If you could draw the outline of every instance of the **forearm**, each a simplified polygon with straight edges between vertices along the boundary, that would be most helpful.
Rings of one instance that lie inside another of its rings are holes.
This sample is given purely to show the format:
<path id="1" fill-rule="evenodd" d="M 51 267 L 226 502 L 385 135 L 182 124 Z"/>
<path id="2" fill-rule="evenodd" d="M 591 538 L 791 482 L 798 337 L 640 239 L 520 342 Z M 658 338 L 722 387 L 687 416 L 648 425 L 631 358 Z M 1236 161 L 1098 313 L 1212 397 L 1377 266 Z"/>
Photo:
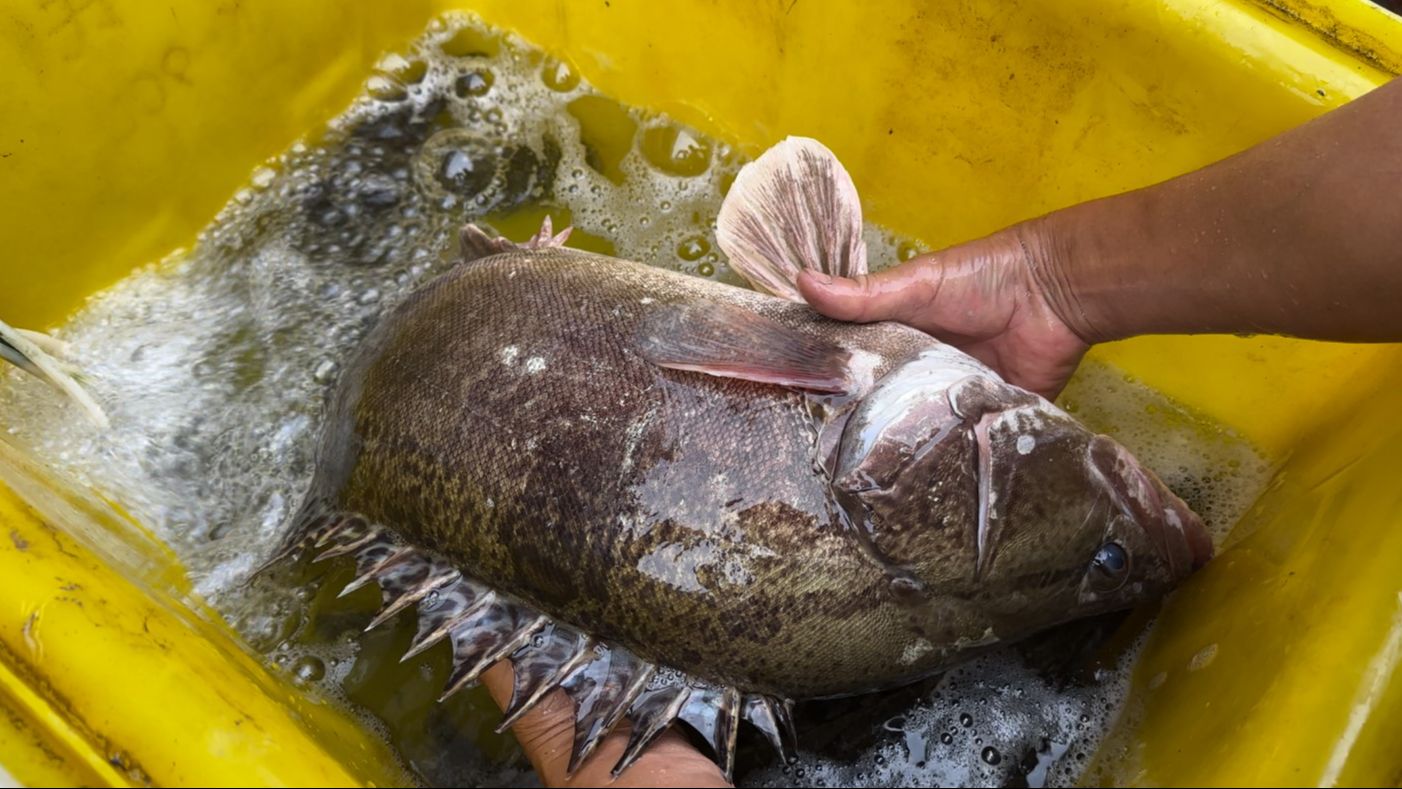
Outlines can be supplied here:
<path id="1" fill-rule="evenodd" d="M 1212 166 L 1156 186 L 1066 209 L 1030 223 L 1022 235 L 1044 248 L 1030 250 L 1035 271 L 1055 311 L 1088 343 L 1142 334 L 1218 332 L 1272 333 L 1346 341 L 1402 341 L 1402 84 L 1399 80 L 1305 125 Z"/>

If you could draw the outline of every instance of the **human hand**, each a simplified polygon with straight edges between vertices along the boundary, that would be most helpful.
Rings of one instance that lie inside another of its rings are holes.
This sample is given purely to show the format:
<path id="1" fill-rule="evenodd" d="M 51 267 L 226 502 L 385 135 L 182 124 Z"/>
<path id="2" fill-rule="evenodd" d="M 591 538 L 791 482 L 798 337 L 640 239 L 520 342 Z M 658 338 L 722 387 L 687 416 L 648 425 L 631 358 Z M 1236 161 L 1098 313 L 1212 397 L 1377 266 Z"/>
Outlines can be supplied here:
<path id="1" fill-rule="evenodd" d="M 852 279 L 832 278 L 806 270 L 799 278 L 799 290 L 814 310 L 834 319 L 857 322 L 896 321 L 931 334 L 988 364 L 1010 383 L 1052 398 L 1062 389 L 1090 345 L 1060 316 L 1075 303 L 1057 272 L 1056 245 L 1040 223 L 1031 222 L 940 252 L 921 255 L 882 272 Z"/>
<path id="2" fill-rule="evenodd" d="M 574 711 L 572 702 L 561 690 L 553 690 L 534 708 L 514 724 L 513 731 L 546 787 L 730 787 L 714 762 L 691 744 L 680 732 L 670 729 L 662 733 L 616 781 L 609 774 L 627 745 L 630 728 L 624 720 L 605 738 L 572 776 L 566 776 L 574 734 Z M 504 709 L 510 701 L 513 683 L 513 669 L 507 661 L 501 661 L 484 673 L 482 680 L 497 703 Z"/>

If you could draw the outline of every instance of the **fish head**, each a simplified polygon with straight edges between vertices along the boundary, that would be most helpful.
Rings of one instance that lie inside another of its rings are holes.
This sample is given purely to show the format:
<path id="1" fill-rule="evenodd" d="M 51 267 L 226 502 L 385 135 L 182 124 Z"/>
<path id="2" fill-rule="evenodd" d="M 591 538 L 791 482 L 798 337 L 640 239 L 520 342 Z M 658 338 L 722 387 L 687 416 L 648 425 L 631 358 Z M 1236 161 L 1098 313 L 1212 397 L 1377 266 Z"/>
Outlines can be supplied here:
<path id="1" fill-rule="evenodd" d="M 833 469 L 834 488 L 853 527 L 877 561 L 886 566 L 912 604 L 930 600 L 933 618 L 946 618 L 950 600 L 957 601 L 970 632 L 994 631 L 1001 641 L 1069 620 L 1126 608 L 1162 595 L 1212 557 L 1212 542 L 1200 518 L 1118 442 L 1092 432 L 1042 398 L 1006 384 L 992 374 L 948 363 L 931 353 L 885 375 L 857 407 L 845 427 Z"/>

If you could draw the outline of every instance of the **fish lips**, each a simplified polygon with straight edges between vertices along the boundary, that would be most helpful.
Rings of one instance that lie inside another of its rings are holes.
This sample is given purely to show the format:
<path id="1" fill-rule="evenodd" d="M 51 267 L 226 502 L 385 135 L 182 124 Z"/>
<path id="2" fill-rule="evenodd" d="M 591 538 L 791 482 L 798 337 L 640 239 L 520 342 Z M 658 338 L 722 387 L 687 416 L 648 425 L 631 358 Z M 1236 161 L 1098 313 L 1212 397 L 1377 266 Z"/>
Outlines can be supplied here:
<path id="1" fill-rule="evenodd" d="M 1212 539 L 1200 517 L 1195 513 L 1178 497 L 1165 489 L 1166 497 L 1164 512 L 1165 528 L 1176 530 L 1181 537 L 1182 544 L 1186 544 L 1189 554 L 1190 572 L 1200 569 L 1214 556 L 1214 547 Z"/>
<path id="2" fill-rule="evenodd" d="M 1087 447 L 1088 462 L 1120 510 L 1141 526 L 1167 563 L 1171 574 L 1176 578 L 1182 578 L 1201 568 L 1213 557 L 1214 549 L 1213 542 L 1200 517 L 1154 475 L 1142 466 L 1125 448 L 1106 436 L 1097 435 Z"/>

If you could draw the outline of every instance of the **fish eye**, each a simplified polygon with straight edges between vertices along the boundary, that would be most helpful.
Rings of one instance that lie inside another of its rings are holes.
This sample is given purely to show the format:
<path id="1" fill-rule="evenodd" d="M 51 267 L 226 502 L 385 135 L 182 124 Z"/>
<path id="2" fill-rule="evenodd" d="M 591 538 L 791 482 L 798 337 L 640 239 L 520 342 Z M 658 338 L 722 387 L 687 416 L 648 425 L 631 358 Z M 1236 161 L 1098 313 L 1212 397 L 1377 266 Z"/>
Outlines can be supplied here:
<path id="1" fill-rule="evenodd" d="M 1099 591 L 1112 591 L 1120 587 L 1129 575 L 1130 563 L 1129 556 L 1123 547 L 1115 542 L 1107 542 L 1098 549 L 1091 563 L 1090 573 L 1092 581 Z"/>

